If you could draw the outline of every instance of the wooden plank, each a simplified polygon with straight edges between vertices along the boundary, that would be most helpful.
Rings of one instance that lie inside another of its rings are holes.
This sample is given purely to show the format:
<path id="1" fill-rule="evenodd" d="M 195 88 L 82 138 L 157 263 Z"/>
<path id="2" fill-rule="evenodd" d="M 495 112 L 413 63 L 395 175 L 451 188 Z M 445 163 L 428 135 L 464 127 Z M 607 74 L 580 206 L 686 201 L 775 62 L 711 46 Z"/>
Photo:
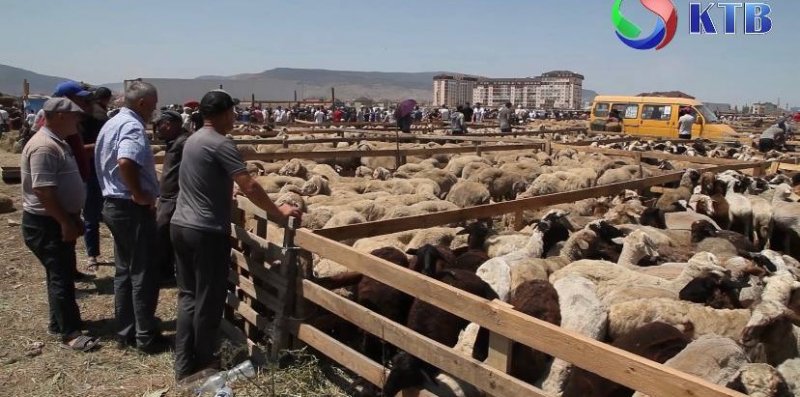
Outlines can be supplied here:
<path id="1" fill-rule="evenodd" d="M 228 281 L 233 284 L 238 286 L 241 290 L 251 298 L 254 299 L 265 306 L 271 311 L 277 313 L 282 310 L 282 302 L 275 297 L 274 294 L 267 291 L 263 288 L 253 283 L 253 281 L 233 271 L 231 271 L 228 276 Z"/>
<path id="2" fill-rule="evenodd" d="M 244 160 L 272 161 L 276 160 L 299 159 L 330 159 L 353 158 L 376 157 L 395 157 L 398 152 L 394 149 L 380 149 L 378 150 L 358 150 L 340 151 L 330 150 L 324 151 L 302 152 L 264 153 L 246 153 L 241 155 Z M 466 146 L 462 147 L 450 147 L 415 149 L 400 149 L 400 156 L 429 156 L 437 154 L 455 154 L 472 153 L 475 149 L 471 146 Z M 531 144 L 517 144 L 485 146 L 480 149 L 485 152 L 493 152 L 516 151 L 538 149 L 543 146 L 538 143 Z"/>
<path id="3" fill-rule="evenodd" d="M 374 335 L 466 382 L 495 396 L 517 397 L 522 396 L 534 396 L 549 397 L 539 389 L 470 357 L 463 356 L 449 347 L 418 334 L 407 328 L 383 317 L 312 282 L 304 280 L 302 286 L 303 297 L 354 324 Z"/>
<path id="4" fill-rule="evenodd" d="M 235 343 L 242 345 L 247 345 L 248 353 L 252 362 L 256 365 L 264 365 L 268 362 L 261 347 L 258 344 L 246 337 L 242 331 L 225 319 L 222 320 L 220 324 L 220 329 L 226 337 Z"/>
<path id="5" fill-rule="evenodd" d="M 512 351 L 513 341 L 502 335 L 494 332 L 490 332 L 489 347 L 487 359 L 485 361 L 486 364 L 503 372 L 508 373 L 511 364 L 512 356 Z M 513 309 L 513 306 L 505 302 L 496 299 L 493 304 L 503 305 L 508 308 Z"/>
<path id="6" fill-rule="evenodd" d="M 349 247 L 302 229 L 297 232 L 295 242 L 302 247 L 397 289 L 525 345 L 559 358 L 618 383 L 652 396 L 745 397 L 741 394 L 608 345 L 574 332 L 563 330 L 556 326 L 465 292 L 405 268 L 396 266 L 384 260 L 354 250 Z M 304 296 L 309 297 L 308 293 L 315 293 L 336 307 L 355 307 L 342 314 L 368 321 L 357 322 L 366 330 L 384 336 L 390 335 L 390 323 L 378 328 L 373 314 L 351 302 L 341 302 L 345 300 L 305 280 L 303 286 Z M 420 340 L 410 346 L 405 345 L 406 339 L 393 334 L 393 339 L 388 341 L 404 349 L 410 347 L 414 349 L 411 354 L 422 354 L 421 358 L 429 357 L 432 345 L 420 350 Z M 468 382 L 486 387 L 485 379 L 463 379 Z M 457 365 L 452 372 L 457 375 L 463 374 L 463 366 Z M 467 360 L 473 370 L 478 371 L 475 365 Z M 442 368 L 450 373 L 451 365 Z M 434 365 L 447 364 L 435 360 Z M 317 288 L 306 288 L 307 283 Z M 486 391 L 498 391 L 491 388 Z M 517 396 L 525 394 L 511 394 Z"/>
<path id="7" fill-rule="evenodd" d="M 241 268 L 251 273 L 252 276 L 268 286 L 278 291 L 282 291 L 285 290 L 288 283 L 287 280 L 275 272 L 270 270 L 262 263 L 256 263 L 251 258 L 247 257 L 242 253 L 236 250 L 232 250 L 231 254 L 231 258 L 234 263 Z"/>
<path id="8" fill-rule="evenodd" d="M 240 301 L 233 292 L 229 291 L 228 292 L 226 303 L 229 306 L 238 314 L 248 322 L 253 325 L 258 329 L 264 332 L 267 331 L 270 324 L 269 320 L 265 317 L 258 313 L 249 306 Z"/>

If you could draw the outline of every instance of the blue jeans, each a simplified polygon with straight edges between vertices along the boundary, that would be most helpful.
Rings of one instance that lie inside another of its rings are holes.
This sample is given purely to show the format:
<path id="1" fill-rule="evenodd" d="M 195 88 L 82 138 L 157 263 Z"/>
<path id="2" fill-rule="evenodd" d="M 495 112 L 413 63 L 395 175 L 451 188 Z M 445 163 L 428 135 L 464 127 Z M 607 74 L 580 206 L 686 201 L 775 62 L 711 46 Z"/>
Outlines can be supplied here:
<path id="1" fill-rule="evenodd" d="M 102 219 L 102 212 L 104 200 L 102 194 L 97 177 L 93 173 L 87 178 L 86 187 L 86 199 L 83 214 L 85 230 L 84 239 L 86 251 L 88 257 L 98 257 L 100 254 L 100 237 L 99 233 L 100 223 Z"/>

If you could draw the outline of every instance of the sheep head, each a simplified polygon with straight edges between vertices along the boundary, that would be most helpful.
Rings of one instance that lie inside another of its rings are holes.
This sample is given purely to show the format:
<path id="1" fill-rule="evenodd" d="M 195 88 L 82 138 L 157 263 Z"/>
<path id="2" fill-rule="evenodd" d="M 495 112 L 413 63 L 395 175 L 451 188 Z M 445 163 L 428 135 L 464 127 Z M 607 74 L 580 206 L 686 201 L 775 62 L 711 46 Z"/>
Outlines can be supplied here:
<path id="1" fill-rule="evenodd" d="M 660 255 L 657 251 L 657 245 L 643 230 L 635 230 L 625 238 L 623 243 L 626 248 L 629 246 L 644 257 L 656 258 Z"/>

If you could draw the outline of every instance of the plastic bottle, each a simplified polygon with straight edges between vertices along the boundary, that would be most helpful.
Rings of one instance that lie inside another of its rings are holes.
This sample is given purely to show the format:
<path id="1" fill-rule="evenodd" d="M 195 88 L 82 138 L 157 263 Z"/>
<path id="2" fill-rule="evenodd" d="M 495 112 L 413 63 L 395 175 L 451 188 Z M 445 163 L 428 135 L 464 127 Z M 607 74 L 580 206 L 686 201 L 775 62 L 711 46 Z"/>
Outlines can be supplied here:
<path id="1" fill-rule="evenodd" d="M 226 385 L 219 389 L 214 396 L 215 397 L 234 397 L 234 395 L 232 389 Z"/>
<path id="2" fill-rule="evenodd" d="M 251 378 L 255 376 L 255 370 L 251 361 L 247 360 L 230 370 L 219 372 L 208 378 L 196 391 L 196 395 L 201 396 L 219 396 L 219 392 L 223 392 L 222 396 L 228 397 L 233 395 L 231 389 L 226 386 L 229 382 L 234 382 L 246 378 Z"/>

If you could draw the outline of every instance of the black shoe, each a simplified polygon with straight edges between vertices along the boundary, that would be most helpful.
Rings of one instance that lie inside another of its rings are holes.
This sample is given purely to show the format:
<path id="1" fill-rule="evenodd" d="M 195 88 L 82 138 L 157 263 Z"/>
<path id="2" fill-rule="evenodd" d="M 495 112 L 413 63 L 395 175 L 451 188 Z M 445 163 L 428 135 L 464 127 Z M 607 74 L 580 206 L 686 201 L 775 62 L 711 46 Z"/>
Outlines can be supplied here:
<path id="1" fill-rule="evenodd" d="M 167 338 L 160 334 L 158 334 L 146 345 L 137 346 L 137 350 L 145 354 L 150 355 L 154 355 L 166 352 L 170 350 L 172 346 L 171 341 Z"/>
<path id="2" fill-rule="evenodd" d="M 116 339 L 116 345 L 117 349 L 122 350 L 126 349 L 129 347 L 134 347 L 136 346 L 136 342 L 135 337 L 123 337 L 117 336 Z"/>
<path id="3" fill-rule="evenodd" d="M 159 281 L 159 287 L 162 288 L 172 288 L 177 286 L 177 282 L 175 277 L 173 276 L 171 277 L 164 277 L 160 280 Z"/>
<path id="4" fill-rule="evenodd" d="M 95 276 L 77 271 L 74 274 L 74 280 L 77 281 L 85 281 L 90 280 L 95 278 Z"/>

